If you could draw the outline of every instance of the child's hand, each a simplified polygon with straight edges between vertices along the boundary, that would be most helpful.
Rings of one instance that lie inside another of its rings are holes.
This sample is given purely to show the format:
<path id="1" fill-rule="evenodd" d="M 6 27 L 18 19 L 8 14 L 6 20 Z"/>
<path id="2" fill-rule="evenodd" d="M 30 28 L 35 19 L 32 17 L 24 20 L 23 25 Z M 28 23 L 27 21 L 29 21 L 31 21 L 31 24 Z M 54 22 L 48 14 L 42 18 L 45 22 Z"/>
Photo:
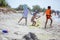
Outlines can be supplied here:
<path id="1" fill-rule="evenodd" d="M 40 16 L 36 18 L 36 19 L 40 18 Z"/>
<path id="2" fill-rule="evenodd" d="M 35 18 L 38 19 L 38 17 Z"/>
<path id="3" fill-rule="evenodd" d="M 41 16 L 38 16 L 39 19 Z"/>

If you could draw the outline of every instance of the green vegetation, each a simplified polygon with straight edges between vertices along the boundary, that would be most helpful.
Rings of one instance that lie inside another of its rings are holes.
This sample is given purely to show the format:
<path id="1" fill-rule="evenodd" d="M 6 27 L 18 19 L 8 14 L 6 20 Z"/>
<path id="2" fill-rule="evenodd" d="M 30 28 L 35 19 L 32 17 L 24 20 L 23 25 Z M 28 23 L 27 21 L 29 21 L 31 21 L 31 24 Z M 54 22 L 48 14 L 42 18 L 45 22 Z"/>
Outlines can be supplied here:
<path id="1" fill-rule="evenodd" d="M 37 11 L 41 11 L 41 9 L 39 5 L 34 5 L 32 9 L 32 11 L 39 10 Z"/>
<path id="2" fill-rule="evenodd" d="M 16 9 L 15 7 L 15 10 L 23 10 L 23 5 L 19 5 Z M 27 6 L 30 11 L 31 9 Z"/>
<path id="3" fill-rule="evenodd" d="M 6 1 L 7 0 L 0 0 L 0 7 L 10 7 Z"/>
<path id="4" fill-rule="evenodd" d="M 43 8 L 42 8 L 38 5 L 34 5 L 32 9 L 27 5 L 27 6 L 31 12 L 32 11 L 38 10 L 39 12 L 43 12 L 47 9 Z M 15 10 L 23 10 L 23 5 L 19 5 L 16 9 L 15 7 Z"/>
<path id="5" fill-rule="evenodd" d="M 42 12 L 45 12 L 46 9 L 44 8 L 43 7 Z"/>
<path id="6" fill-rule="evenodd" d="M 17 8 L 15 9 L 19 10 L 23 10 L 23 5 L 18 5 L 20 6 Z"/>
<path id="7" fill-rule="evenodd" d="M 11 8 L 10 5 L 5 1 L 7 0 L 0 0 L 0 7 L 6 7 L 7 9 L 7 7 L 11 9 L 14 9 L 18 11 L 19 10 L 23 10 L 23 5 L 20 5 L 16 8 Z M 31 11 L 39 10 L 37 11 L 42 12 L 43 12 L 47 9 L 43 8 L 42 8 L 38 5 L 34 5 L 33 4 L 32 9 L 27 5 L 28 9 Z M 52 10 L 52 14 L 54 12 L 55 14 L 55 10 Z"/>
<path id="8" fill-rule="evenodd" d="M 33 5 L 33 6 L 32 10 L 27 4 L 27 6 L 31 12 L 32 11 L 38 10 L 40 12 L 44 12 L 45 10 L 45 8 L 42 8 L 38 5 Z M 11 8 L 7 2 L 5 1 L 7 0 L 0 0 L 0 7 L 7 7 Z M 18 11 L 19 10 L 23 10 L 23 5 L 19 5 L 17 8 L 13 8 Z"/>

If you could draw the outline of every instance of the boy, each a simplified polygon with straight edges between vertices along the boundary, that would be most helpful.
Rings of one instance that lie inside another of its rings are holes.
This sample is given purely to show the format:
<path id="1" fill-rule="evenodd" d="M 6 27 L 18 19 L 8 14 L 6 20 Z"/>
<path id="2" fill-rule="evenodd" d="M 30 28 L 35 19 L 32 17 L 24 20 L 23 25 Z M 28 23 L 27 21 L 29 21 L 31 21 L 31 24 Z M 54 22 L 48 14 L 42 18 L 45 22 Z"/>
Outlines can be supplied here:
<path id="1" fill-rule="evenodd" d="M 27 21 L 28 11 L 29 11 L 27 5 L 23 5 L 23 14 L 22 18 L 17 22 L 19 23 L 24 17 L 25 19 L 25 25 L 27 25 Z"/>
<path id="2" fill-rule="evenodd" d="M 37 16 L 38 11 L 36 10 L 34 14 L 33 12 L 33 15 L 31 19 L 32 25 L 33 26 L 37 25 L 36 24 L 36 21 L 35 20 Z M 39 18 L 39 17 L 38 16 L 38 18 Z"/>
<path id="3" fill-rule="evenodd" d="M 45 27 L 45 29 L 48 21 L 49 18 L 51 21 L 50 26 L 52 26 L 52 22 L 51 13 L 51 6 L 48 6 L 48 8 L 45 12 L 46 14 L 46 18 Z"/>

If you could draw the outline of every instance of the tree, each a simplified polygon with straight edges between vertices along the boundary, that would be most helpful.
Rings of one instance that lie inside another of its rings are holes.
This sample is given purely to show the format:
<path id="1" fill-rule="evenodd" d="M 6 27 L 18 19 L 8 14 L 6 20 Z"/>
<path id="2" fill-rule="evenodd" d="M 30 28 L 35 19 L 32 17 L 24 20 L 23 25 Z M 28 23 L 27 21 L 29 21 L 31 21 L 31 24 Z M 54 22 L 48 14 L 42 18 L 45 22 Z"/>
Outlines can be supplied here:
<path id="1" fill-rule="evenodd" d="M 19 10 L 23 10 L 23 5 L 18 5 L 20 6 L 16 9 Z"/>
<path id="2" fill-rule="evenodd" d="M 41 11 L 41 9 L 39 5 L 34 5 L 32 9 L 32 11 L 39 10 L 37 11 Z"/>
<path id="3" fill-rule="evenodd" d="M 10 7 L 6 1 L 7 0 L 0 0 L 0 7 Z"/>
<path id="4" fill-rule="evenodd" d="M 16 7 L 16 10 L 23 10 L 23 5 L 19 5 L 17 9 Z M 29 10 L 31 10 L 30 7 L 29 7 L 26 5 L 27 6 Z"/>
<path id="5" fill-rule="evenodd" d="M 42 12 L 45 12 L 46 9 L 44 8 L 43 7 Z"/>

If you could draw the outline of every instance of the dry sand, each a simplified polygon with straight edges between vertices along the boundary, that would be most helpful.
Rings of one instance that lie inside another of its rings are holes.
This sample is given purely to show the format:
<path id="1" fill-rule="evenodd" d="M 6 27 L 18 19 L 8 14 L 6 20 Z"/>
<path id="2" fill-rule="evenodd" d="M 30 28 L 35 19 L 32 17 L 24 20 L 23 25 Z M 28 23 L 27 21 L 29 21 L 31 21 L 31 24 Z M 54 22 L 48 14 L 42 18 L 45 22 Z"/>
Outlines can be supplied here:
<path id="1" fill-rule="evenodd" d="M 24 22 L 24 18 L 21 22 L 21 23 L 18 24 L 18 20 L 22 17 L 22 14 L 20 13 L 12 13 L 6 14 L 0 13 L 0 40 L 13 40 L 15 39 L 19 40 L 23 40 L 23 38 L 22 38 L 24 35 L 30 33 L 28 32 L 32 32 L 36 34 L 39 40 L 60 40 L 60 26 L 57 25 L 60 25 L 60 18 L 56 18 L 58 17 L 53 15 L 52 17 L 53 19 L 53 25 L 52 23 L 53 27 L 51 29 L 49 26 L 50 19 L 47 25 L 47 29 L 44 29 L 45 19 L 45 14 L 43 17 L 41 12 L 40 16 L 41 15 L 40 19 L 39 17 L 40 22 L 40 26 L 38 27 L 29 26 L 30 24 L 31 26 L 31 21 L 30 21 L 32 16 L 29 14 L 28 17 L 28 25 L 27 26 L 25 25 L 24 24 L 25 20 Z M 4 29 L 8 30 L 8 33 L 7 34 L 3 34 L 2 31 Z"/>

